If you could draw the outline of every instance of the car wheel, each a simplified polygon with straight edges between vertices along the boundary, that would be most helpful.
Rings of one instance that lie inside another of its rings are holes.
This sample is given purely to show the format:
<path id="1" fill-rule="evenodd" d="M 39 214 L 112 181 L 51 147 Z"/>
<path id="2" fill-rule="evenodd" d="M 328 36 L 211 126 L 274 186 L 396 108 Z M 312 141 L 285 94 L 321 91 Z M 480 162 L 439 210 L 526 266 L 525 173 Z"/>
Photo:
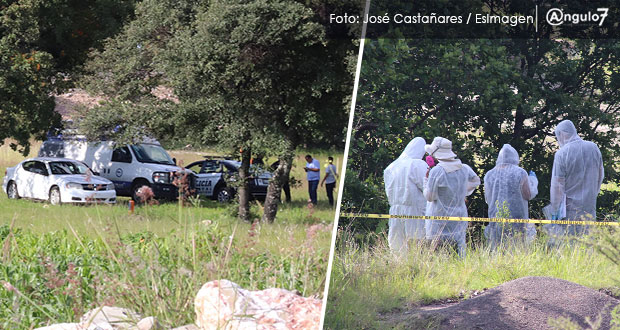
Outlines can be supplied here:
<path id="1" fill-rule="evenodd" d="M 232 190 L 230 188 L 224 187 L 220 187 L 216 192 L 215 194 L 218 201 L 218 202 L 222 203 L 226 203 L 230 202 L 233 196 Z"/>
<path id="2" fill-rule="evenodd" d="M 140 196 L 143 196 L 142 191 L 143 188 L 147 187 L 151 188 L 149 184 L 145 182 L 138 182 L 134 184 L 132 191 L 132 198 L 136 204 L 140 204 L 144 202 L 142 197 Z"/>
<path id="3" fill-rule="evenodd" d="M 61 197 L 60 192 L 58 187 L 53 187 L 50 189 L 49 196 L 49 203 L 52 205 L 60 205 L 61 203 Z"/>
<path id="4" fill-rule="evenodd" d="M 19 199 L 20 197 L 18 193 L 17 186 L 15 182 L 13 181 L 11 181 L 8 186 L 7 189 L 7 194 L 9 199 Z"/>

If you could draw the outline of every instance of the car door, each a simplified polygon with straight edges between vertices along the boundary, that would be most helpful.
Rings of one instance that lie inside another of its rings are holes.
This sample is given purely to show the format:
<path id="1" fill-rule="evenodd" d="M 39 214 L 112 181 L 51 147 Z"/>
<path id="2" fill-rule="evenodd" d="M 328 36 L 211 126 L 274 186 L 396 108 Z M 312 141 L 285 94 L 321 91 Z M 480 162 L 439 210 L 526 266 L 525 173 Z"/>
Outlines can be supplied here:
<path id="1" fill-rule="evenodd" d="M 18 170 L 16 181 L 18 187 L 18 191 L 20 195 L 27 198 L 42 199 L 47 199 L 49 190 L 49 173 L 45 164 L 40 161 L 29 161 L 24 163 L 23 162 L 21 169 Z"/>
<path id="2" fill-rule="evenodd" d="M 17 187 L 18 193 L 21 197 L 29 198 L 33 198 L 34 180 L 34 173 L 30 171 L 34 165 L 35 161 L 26 161 L 16 168 L 16 172 L 14 176 Z"/>
<path id="3" fill-rule="evenodd" d="M 129 147 L 126 146 L 121 148 L 117 148 L 112 151 L 111 160 L 111 164 L 109 167 L 109 174 L 107 174 L 107 178 L 114 182 L 117 193 L 122 194 L 130 194 L 131 192 L 133 177 L 134 173 L 132 165 L 133 159 L 132 153 L 130 152 Z"/>
<path id="4" fill-rule="evenodd" d="M 32 169 L 34 172 L 34 187 L 33 192 L 34 198 L 44 200 L 48 199 L 49 195 L 50 185 L 50 174 L 47 167 L 45 163 L 40 161 L 36 161 Z"/>
<path id="5" fill-rule="evenodd" d="M 205 160 L 200 171 L 196 177 L 196 189 L 198 194 L 203 195 L 208 197 L 212 197 L 214 192 L 215 187 L 220 178 L 222 174 L 221 169 L 219 162 L 212 160 Z"/>

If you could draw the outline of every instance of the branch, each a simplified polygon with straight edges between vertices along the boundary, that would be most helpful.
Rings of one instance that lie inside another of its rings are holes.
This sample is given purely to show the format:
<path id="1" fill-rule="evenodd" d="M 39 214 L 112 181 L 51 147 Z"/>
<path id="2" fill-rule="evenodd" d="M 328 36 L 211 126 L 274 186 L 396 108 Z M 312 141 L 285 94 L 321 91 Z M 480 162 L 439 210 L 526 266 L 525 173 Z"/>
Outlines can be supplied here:
<path id="1" fill-rule="evenodd" d="M 434 108 L 436 109 L 430 111 L 426 111 L 424 115 L 421 116 L 419 120 L 412 125 L 411 124 L 410 130 L 413 131 L 420 125 L 429 117 L 434 114 L 438 112 L 439 109 L 438 108 Z"/>
<path id="2" fill-rule="evenodd" d="M 361 125 L 355 128 L 355 133 L 354 138 L 359 138 L 361 134 L 362 133 L 369 130 L 378 128 L 379 125 L 375 123 L 364 123 L 366 124 L 361 124 Z"/>

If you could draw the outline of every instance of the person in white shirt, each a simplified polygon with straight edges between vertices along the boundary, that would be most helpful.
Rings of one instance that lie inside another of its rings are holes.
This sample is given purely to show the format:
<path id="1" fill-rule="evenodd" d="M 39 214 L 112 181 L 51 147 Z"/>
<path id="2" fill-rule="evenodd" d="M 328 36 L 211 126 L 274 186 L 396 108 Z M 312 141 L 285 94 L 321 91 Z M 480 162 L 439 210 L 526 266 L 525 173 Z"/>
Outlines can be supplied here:
<path id="1" fill-rule="evenodd" d="M 326 186 L 326 191 L 328 199 L 330 206 L 333 206 L 334 202 L 333 195 L 333 191 L 338 177 L 336 167 L 333 163 L 333 157 L 329 156 L 328 159 L 329 164 L 326 168 L 326 172 L 324 177 L 321 183 L 321 188 L 325 182 Z"/>

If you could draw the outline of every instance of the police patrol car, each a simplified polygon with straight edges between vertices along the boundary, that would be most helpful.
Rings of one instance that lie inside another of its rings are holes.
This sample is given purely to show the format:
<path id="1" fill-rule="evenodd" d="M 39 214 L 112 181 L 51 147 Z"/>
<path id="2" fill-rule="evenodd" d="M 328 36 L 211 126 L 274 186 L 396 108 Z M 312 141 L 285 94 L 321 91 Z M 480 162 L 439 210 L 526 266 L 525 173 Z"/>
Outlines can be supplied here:
<path id="1" fill-rule="evenodd" d="M 229 202 L 237 191 L 226 182 L 234 182 L 241 164 L 239 161 L 224 159 L 206 159 L 192 163 L 186 167 L 194 172 L 196 177 L 195 182 L 195 189 L 197 194 L 217 200 L 221 202 Z M 272 176 L 271 173 L 259 167 L 252 165 L 250 169 L 251 176 L 249 182 L 251 198 L 261 200 L 265 199 L 269 182 Z"/>

